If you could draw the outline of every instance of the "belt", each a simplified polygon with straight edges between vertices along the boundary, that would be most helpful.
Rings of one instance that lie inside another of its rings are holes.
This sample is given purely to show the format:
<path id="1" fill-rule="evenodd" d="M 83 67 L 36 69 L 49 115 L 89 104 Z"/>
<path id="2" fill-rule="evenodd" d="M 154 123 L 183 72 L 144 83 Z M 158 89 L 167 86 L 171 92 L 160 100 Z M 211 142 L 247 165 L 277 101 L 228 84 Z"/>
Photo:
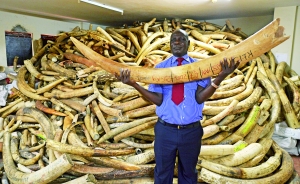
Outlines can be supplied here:
<path id="1" fill-rule="evenodd" d="M 179 129 L 186 129 L 195 127 L 199 127 L 200 125 L 200 121 L 197 121 L 186 125 L 182 125 L 172 124 L 166 122 L 160 118 L 158 118 L 158 121 L 164 125 L 165 126 L 173 127 Z"/>

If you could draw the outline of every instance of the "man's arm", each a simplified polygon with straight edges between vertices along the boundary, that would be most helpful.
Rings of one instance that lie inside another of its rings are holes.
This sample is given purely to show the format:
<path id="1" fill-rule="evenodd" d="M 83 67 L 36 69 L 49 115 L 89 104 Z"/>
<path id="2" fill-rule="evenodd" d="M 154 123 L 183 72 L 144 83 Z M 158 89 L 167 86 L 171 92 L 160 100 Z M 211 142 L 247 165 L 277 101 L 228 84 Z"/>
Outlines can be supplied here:
<path id="1" fill-rule="evenodd" d="M 141 86 L 135 81 L 131 80 L 130 77 L 130 70 L 128 69 L 121 69 L 120 74 L 120 76 L 119 76 L 116 74 L 115 73 L 116 78 L 117 78 L 123 82 L 125 84 L 129 85 L 133 87 L 140 93 L 148 100 L 154 103 L 155 105 L 160 106 L 162 102 L 163 98 L 162 94 L 161 93 L 157 93 L 149 91 Z"/>
<path id="2" fill-rule="evenodd" d="M 237 68 L 240 62 L 238 60 L 235 64 L 233 57 L 230 61 L 230 66 L 225 57 L 223 61 L 220 61 L 220 64 L 222 68 L 222 70 L 216 78 L 214 79 L 213 84 L 205 88 L 203 88 L 200 86 L 198 86 L 196 93 L 196 100 L 199 104 L 204 102 L 212 96 L 216 89 L 213 85 L 219 86 L 222 81 Z"/>

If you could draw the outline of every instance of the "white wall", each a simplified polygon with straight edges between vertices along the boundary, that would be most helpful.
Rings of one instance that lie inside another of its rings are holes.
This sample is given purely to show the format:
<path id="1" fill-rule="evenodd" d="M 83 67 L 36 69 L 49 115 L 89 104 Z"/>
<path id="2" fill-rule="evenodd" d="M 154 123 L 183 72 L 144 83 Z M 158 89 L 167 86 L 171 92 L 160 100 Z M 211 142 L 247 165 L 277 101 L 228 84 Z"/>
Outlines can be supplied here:
<path id="1" fill-rule="evenodd" d="M 275 56 L 277 56 L 278 62 L 284 61 L 288 63 L 290 65 L 292 50 L 292 46 L 294 37 L 295 17 L 296 10 L 296 6 L 291 6 L 289 7 L 284 7 L 276 8 L 274 12 L 274 18 L 280 18 L 280 25 L 284 27 L 284 34 L 290 36 L 290 38 L 278 46 L 271 50 L 274 52 Z"/>
<path id="2" fill-rule="evenodd" d="M 56 35 L 61 31 L 70 31 L 77 26 L 78 26 L 83 29 L 89 29 L 89 23 L 77 22 L 67 22 L 54 20 L 23 15 L 19 14 L 0 11 L 0 66 L 7 66 L 6 52 L 5 35 L 5 31 L 9 31 L 15 26 L 19 24 L 26 29 L 28 33 L 33 33 L 33 41 L 39 39 L 41 34 L 45 34 Z M 97 29 L 95 27 L 100 25 L 93 25 L 93 29 Z"/>
<path id="3" fill-rule="evenodd" d="M 292 55 L 291 66 L 299 75 L 300 73 L 300 6 L 297 7 L 296 16 L 296 20 L 294 32 L 295 33 L 294 35 L 293 48 Z"/>
<path id="4" fill-rule="evenodd" d="M 287 35 L 291 37 L 290 38 L 281 44 L 274 48 L 272 50 L 278 62 L 284 61 L 288 63 L 291 68 L 297 72 L 299 75 L 300 73 L 300 62 L 299 64 L 300 58 L 300 42 L 299 44 L 300 38 L 300 23 L 299 6 L 292 6 L 288 7 L 281 7 L 275 8 L 274 14 L 274 18 L 280 18 L 280 25 L 281 25 L 285 28 L 284 32 L 286 36 Z"/>
<path id="5" fill-rule="evenodd" d="M 253 34 L 258 31 L 269 23 L 273 20 L 273 15 L 269 15 L 265 16 L 258 16 L 250 17 L 232 18 L 219 19 L 211 20 L 207 20 L 207 22 L 210 22 L 219 25 L 225 25 L 227 19 L 229 20 L 234 27 L 235 28 L 241 28 L 241 31 L 245 33 L 249 36 Z"/>

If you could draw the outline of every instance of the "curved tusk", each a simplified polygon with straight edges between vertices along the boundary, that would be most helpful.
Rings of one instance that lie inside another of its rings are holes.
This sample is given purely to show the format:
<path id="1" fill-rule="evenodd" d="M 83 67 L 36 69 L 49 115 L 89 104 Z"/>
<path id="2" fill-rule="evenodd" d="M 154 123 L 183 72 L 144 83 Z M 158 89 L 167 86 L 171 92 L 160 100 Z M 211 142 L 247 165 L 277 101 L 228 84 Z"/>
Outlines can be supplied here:
<path id="1" fill-rule="evenodd" d="M 27 70 L 26 66 L 23 65 L 19 70 L 17 75 L 17 79 L 16 79 L 19 90 L 22 89 L 26 90 L 27 91 L 34 93 L 36 93 L 36 90 L 28 85 L 25 80 L 25 76 L 28 70 Z"/>
<path id="2" fill-rule="evenodd" d="M 24 64 L 29 72 L 35 77 L 41 80 L 48 81 L 54 81 L 56 80 L 55 77 L 49 76 L 44 75 L 39 72 L 34 66 L 32 62 L 29 60 L 24 60 Z"/>
<path id="3" fill-rule="evenodd" d="M 134 67 L 115 62 L 98 54 L 73 37 L 70 38 L 76 46 L 86 57 L 95 62 L 105 70 L 113 74 L 119 74 L 121 68 L 129 68 L 131 71 L 131 78 L 136 81 L 147 83 L 160 84 L 164 84 L 179 83 L 196 80 L 212 76 L 218 74 L 221 70 L 220 61 L 226 58 L 233 58 L 236 60 L 240 60 L 242 67 L 247 62 L 263 54 L 289 38 L 284 36 L 283 35 L 283 27 L 279 25 L 280 20 L 279 17 L 256 33 L 234 47 L 213 56 L 194 63 L 176 67 L 164 68 L 163 69 Z"/>
<path id="4" fill-rule="evenodd" d="M 27 90 L 28 89 L 25 89 L 23 85 L 22 84 L 22 83 L 17 82 L 17 86 L 22 93 L 26 96 L 33 99 L 38 100 L 43 100 L 41 101 L 46 100 L 47 100 L 49 99 L 45 97 L 32 92 Z"/>

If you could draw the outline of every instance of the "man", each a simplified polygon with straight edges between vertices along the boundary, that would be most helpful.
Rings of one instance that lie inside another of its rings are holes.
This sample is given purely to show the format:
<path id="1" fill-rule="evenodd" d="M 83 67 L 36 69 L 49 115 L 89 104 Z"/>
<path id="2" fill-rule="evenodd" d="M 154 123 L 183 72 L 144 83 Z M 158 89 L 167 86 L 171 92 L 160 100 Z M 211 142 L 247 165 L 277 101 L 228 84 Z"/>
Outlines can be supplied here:
<path id="1" fill-rule="evenodd" d="M 126 69 L 120 71 L 120 76 L 116 75 L 122 82 L 134 87 L 138 91 L 146 98 L 157 105 L 156 113 L 159 118 L 155 126 L 155 141 L 154 146 L 156 167 L 154 175 L 155 179 L 155 184 L 171 184 L 173 179 L 176 155 L 178 156 L 178 184 L 197 184 L 197 173 L 196 166 L 201 147 L 201 139 L 203 134 L 203 130 L 199 121 L 202 119 L 202 111 L 205 101 L 213 94 L 220 83 L 239 66 L 239 61 L 235 63 L 233 59 L 230 60 L 230 66 L 226 58 L 220 62 L 222 70 L 212 83 L 211 77 L 178 85 L 166 84 L 150 84 L 148 90 L 140 86 L 134 81 L 130 79 L 130 70 Z M 170 45 L 173 56 L 158 64 L 155 68 L 164 68 L 176 66 L 182 62 L 182 65 L 192 63 L 196 61 L 187 55 L 187 52 L 190 42 L 187 34 L 184 30 L 178 29 L 172 33 L 170 40 Z M 179 92 L 172 92 L 173 88 L 178 88 L 185 94 L 181 98 Z M 183 58 L 181 60 L 177 58 Z"/>

